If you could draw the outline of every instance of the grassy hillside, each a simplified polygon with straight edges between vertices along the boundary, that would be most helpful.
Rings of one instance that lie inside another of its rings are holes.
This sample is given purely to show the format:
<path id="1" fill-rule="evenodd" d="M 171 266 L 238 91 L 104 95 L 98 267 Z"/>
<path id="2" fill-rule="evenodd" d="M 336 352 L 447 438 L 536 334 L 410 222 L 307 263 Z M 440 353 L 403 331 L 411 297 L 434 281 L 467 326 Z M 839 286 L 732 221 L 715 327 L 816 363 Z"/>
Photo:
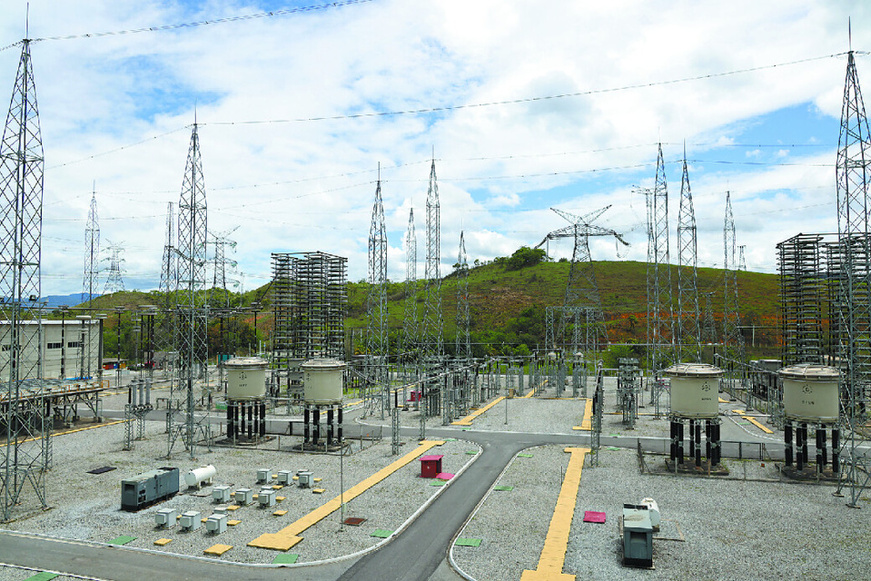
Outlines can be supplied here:
<path id="1" fill-rule="evenodd" d="M 492 263 L 471 268 L 468 278 L 472 342 L 482 344 L 477 353 L 509 352 L 524 343 L 531 350 L 544 343 L 544 314 L 546 306 L 562 306 L 571 265 L 567 262 L 544 262 L 517 270 L 508 270 L 503 259 Z M 624 262 L 595 262 L 593 266 L 611 342 L 645 342 L 647 306 L 646 291 L 647 263 Z M 738 276 L 740 313 L 743 325 L 757 325 L 756 343 L 774 350 L 776 320 L 778 305 L 778 277 L 772 274 L 741 272 Z M 722 322 L 723 300 L 723 270 L 703 268 L 697 270 L 701 309 L 705 308 L 704 293 L 710 292 L 712 313 L 718 325 Z M 456 334 L 457 280 L 454 273 L 442 281 L 442 301 L 446 345 L 450 348 Z M 389 326 L 394 337 L 402 326 L 405 307 L 405 289 L 403 283 L 391 283 L 388 288 Z M 366 283 L 349 284 L 349 307 L 348 327 L 365 327 Z M 421 280 L 416 293 L 416 304 L 422 317 L 425 296 Z M 677 267 L 672 267 L 673 297 L 677 298 Z"/>
<path id="2" fill-rule="evenodd" d="M 475 355 L 525 353 L 543 346 L 545 337 L 545 307 L 562 305 L 570 270 L 569 262 L 543 262 L 519 268 L 510 258 L 500 258 L 490 263 L 471 267 L 468 279 L 471 322 L 471 338 Z M 592 269 L 598 284 L 610 341 L 614 343 L 645 343 L 647 310 L 646 294 L 647 266 L 644 262 L 593 262 Z M 270 284 L 241 295 L 231 293 L 229 298 L 234 314 L 220 317 L 217 309 L 210 314 L 210 352 L 246 352 L 248 347 L 268 340 L 272 325 Z M 757 328 L 745 333 L 749 340 L 755 336 L 756 346 L 749 351 L 754 355 L 772 355 L 777 353 L 775 329 L 778 305 L 778 280 L 777 275 L 743 272 L 738 277 L 741 324 Z M 117 349 L 117 309 L 121 307 L 121 348 L 123 356 L 132 357 L 136 340 L 134 311 L 143 305 L 165 305 L 175 301 L 159 292 L 126 291 L 96 298 L 89 306 L 92 311 L 108 314 L 105 337 L 106 352 L 114 355 Z M 710 293 L 712 312 L 718 327 L 722 325 L 723 273 L 720 269 L 701 268 L 697 270 L 701 310 L 705 307 L 704 293 Z M 442 280 L 441 290 L 446 349 L 452 352 L 456 334 L 457 273 L 451 273 Z M 391 343 L 398 345 L 404 318 L 406 284 L 390 282 L 387 295 Z M 348 302 L 347 329 L 365 329 L 368 283 L 348 283 Z M 425 295 L 424 281 L 419 281 L 414 296 L 418 319 L 423 316 Z M 677 296 L 677 267 L 671 267 L 674 300 Z M 212 304 L 218 307 L 225 304 L 225 298 L 212 296 Z M 254 304 L 257 312 L 257 330 L 254 334 Z M 355 350 L 360 353 L 362 346 L 358 334 Z"/>

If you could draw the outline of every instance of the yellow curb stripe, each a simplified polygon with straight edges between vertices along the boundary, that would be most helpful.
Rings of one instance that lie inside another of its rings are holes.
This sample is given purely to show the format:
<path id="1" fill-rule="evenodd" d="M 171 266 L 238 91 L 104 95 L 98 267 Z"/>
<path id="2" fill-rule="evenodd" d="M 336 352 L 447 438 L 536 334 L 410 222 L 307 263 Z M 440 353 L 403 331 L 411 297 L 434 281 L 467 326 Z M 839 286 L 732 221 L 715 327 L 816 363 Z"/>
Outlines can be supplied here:
<path id="1" fill-rule="evenodd" d="M 768 434 L 774 434 L 773 430 L 770 429 L 762 424 L 752 416 L 749 416 L 740 410 L 731 410 L 737 414 L 743 419 L 748 421 L 757 427 L 764 432 Z"/>
<path id="2" fill-rule="evenodd" d="M 452 422 L 452 425 L 471 426 L 473 421 L 478 417 L 506 398 L 504 396 L 500 396 L 485 406 L 477 410 L 471 414 L 459 420 Z"/>
<path id="3" fill-rule="evenodd" d="M 540 556 L 537 570 L 524 570 L 521 576 L 521 581 L 555 580 L 570 581 L 574 580 L 576 576 L 562 573 L 565 559 L 573 517 L 575 510 L 585 456 L 590 452 L 590 448 L 580 448 L 570 447 L 563 450 L 571 455 L 554 511 Z"/>
<path id="4" fill-rule="evenodd" d="M 248 546 L 258 547 L 285 551 L 302 540 L 298 535 L 340 508 L 343 501 L 347 503 L 434 447 L 443 445 L 445 441 L 432 441 L 426 440 L 419 443 L 418 447 L 379 471 L 347 490 L 343 494 L 332 499 L 298 520 L 275 533 L 266 533 L 249 542 Z"/>

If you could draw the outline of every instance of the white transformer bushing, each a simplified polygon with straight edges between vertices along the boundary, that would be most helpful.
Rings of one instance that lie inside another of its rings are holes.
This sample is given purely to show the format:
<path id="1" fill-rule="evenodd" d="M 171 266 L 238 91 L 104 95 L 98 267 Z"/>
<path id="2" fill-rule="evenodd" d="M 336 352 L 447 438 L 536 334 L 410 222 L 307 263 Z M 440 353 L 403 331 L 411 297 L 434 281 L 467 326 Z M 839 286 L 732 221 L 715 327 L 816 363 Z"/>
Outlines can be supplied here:
<path id="1" fill-rule="evenodd" d="M 206 482 L 211 483 L 212 478 L 216 475 L 216 469 L 212 464 L 200 467 L 192 470 L 185 474 L 185 482 L 188 487 L 191 488 L 199 487 L 202 483 Z"/>
<path id="2" fill-rule="evenodd" d="M 254 400 L 264 398 L 266 393 L 266 371 L 269 363 L 262 358 L 252 357 L 231 358 L 223 363 L 227 373 L 227 399 L 232 400 Z"/>
<path id="3" fill-rule="evenodd" d="M 783 394 L 784 414 L 787 419 L 831 424 L 837 422 L 839 417 L 839 384 L 840 374 L 836 368 L 820 365 L 797 365 L 781 369 L 777 372 L 783 380 Z"/>
<path id="4" fill-rule="evenodd" d="M 321 405 L 341 403 L 343 398 L 343 379 L 346 363 L 335 359 L 320 358 L 307 361 L 300 366 L 304 373 L 304 379 L 303 398 L 305 403 Z"/>
<path id="5" fill-rule="evenodd" d="M 712 419 L 717 417 L 719 413 L 719 379 L 723 372 L 720 368 L 708 364 L 692 363 L 679 363 L 664 370 L 665 374 L 670 377 L 670 413 L 678 417 L 694 419 Z"/>

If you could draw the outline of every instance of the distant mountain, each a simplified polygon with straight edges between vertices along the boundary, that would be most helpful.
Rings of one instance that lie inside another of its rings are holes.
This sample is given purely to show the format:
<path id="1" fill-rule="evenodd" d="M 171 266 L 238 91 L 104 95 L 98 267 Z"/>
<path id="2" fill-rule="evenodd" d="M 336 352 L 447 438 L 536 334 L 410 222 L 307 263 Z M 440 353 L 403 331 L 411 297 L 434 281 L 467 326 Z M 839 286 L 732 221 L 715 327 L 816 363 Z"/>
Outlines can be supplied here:
<path id="1" fill-rule="evenodd" d="M 42 297 L 42 300 L 47 302 L 47 307 L 53 309 L 64 305 L 72 307 L 76 306 L 84 302 L 84 293 L 74 293 L 67 295 L 53 295 Z M 94 295 L 94 298 L 96 298 L 101 295 Z"/>

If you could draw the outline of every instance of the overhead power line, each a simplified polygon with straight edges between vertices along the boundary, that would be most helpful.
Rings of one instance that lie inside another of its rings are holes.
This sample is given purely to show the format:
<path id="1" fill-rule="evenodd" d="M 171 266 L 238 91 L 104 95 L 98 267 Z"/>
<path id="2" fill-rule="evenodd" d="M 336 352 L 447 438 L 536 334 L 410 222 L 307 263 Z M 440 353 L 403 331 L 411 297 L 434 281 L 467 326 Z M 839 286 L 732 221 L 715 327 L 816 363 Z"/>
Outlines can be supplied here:
<path id="1" fill-rule="evenodd" d="M 124 30 L 43 37 L 32 39 L 31 42 L 73 40 L 91 38 L 98 38 L 110 36 L 119 36 L 153 32 L 159 32 L 212 25 L 282 16 L 293 14 L 313 12 L 371 2 L 373 0 L 346 0 L 339 2 L 331 2 L 326 4 L 314 5 L 242 15 L 232 16 L 201 21 L 153 26 Z M 19 45 L 22 41 L 11 44 L 0 49 L 2 51 Z"/>

